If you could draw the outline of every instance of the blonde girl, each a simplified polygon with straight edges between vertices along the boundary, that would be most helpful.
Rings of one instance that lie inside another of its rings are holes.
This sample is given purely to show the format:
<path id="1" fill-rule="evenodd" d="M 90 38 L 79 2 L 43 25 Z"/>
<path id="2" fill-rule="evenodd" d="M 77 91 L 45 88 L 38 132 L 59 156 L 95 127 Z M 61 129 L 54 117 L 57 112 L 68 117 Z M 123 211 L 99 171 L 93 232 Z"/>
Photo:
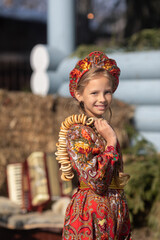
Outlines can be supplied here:
<path id="1" fill-rule="evenodd" d="M 76 171 L 78 177 L 79 185 L 77 192 L 73 196 L 69 205 L 67 208 L 64 222 L 63 237 L 64 240 L 116 240 L 131 240 L 131 234 L 128 208 L 123 188 L 129 179 L 128 175 L 123 173 L 123 164 L 120 152 L 120 148 L 115 131 L 103 117 L 104 113 L 108 110 L 110 111 L 110 107 L 112 100 L 112 95 L 118 87 L 120 70 L 114 60 L 108 58 L 103 52 L 96 51 L 91 53 L 85 58 L 77 63 L 75 67 L 70 74 L 70 92 L 72 97 L 77 101 L 83 114 L 79 115 L 73 115 L 69 117 L 62 123 L 57 148 L 57 159 L 61 165 L 62 175 L 62 179 L 67 181 L 72 179 L 74 175 L 72 169 Z"/>

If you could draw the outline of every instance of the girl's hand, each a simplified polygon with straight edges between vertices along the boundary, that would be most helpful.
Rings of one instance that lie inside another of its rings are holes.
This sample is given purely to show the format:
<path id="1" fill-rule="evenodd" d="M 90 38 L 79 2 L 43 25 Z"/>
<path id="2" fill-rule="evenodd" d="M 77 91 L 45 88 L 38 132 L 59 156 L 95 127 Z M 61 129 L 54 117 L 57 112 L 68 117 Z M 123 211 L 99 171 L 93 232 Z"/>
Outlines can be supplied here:
<path id="1" fill-rule="evenodd" d="M 107 121 L 101 118 L 97 119 L 96 119 L 94 123 L 95 126 L 99 134 L 106 140 L 107 144 L 107 146 L 111 146 L 110 145 L 116 148 L 117 141 L 117 137 L 116 134 L 112 128 L 108 123 Z"/>

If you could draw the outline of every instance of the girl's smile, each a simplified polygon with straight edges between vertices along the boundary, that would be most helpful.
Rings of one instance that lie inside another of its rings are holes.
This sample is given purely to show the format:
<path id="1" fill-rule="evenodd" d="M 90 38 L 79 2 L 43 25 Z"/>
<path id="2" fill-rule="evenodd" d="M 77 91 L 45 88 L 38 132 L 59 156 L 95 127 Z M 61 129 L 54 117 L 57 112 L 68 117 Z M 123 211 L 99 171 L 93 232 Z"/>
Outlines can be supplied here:
<path id="1" fill-rule="evenodd" d="M 111 103 L 112 99 L 112 83 L 108 78 L 103 76 L 104 75 L 98 75 L 100 76 L 96 77 L 88 82 L 88 83 L 85 87 L 83 93 L 76 92 L 75 94 L 78 101 L 81 102 L 81 100 L 84 104 L 84 107 L 85 111 L 88 116 L 99 117 L 97 118 L 102 117 L 102 116 L 106 111 L 109 107 Z"/>

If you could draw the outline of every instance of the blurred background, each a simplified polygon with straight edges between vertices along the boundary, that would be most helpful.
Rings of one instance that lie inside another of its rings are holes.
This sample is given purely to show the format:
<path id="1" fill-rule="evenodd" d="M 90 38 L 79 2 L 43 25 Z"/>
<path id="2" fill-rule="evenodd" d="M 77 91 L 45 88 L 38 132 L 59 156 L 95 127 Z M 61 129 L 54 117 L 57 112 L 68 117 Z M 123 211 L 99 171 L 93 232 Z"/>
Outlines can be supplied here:
<path id="1" fill-rule="evenodd" d="M 115 100 L 113 104 L 113 124 L 119 136 L 124 156 L 125 171 L 132 175 L 126 190 L 133 230 L 135 239 L 155 240 L 160 238 L 160 193 L 159 189 L 160 173 L 160 38 L 160 0 L 154 0 L 29 0 L 0 0 L 0 116 L 0 130 L 1 134 L 0 147 L 0 171 L 1 175 L 0 186 L 0 195 L 6 199 L 8 197 L 6 169 L 9 163 L 23 163 L 32 152 L 40 151 L 51 154 L 53 159 L 61 121 L 67 116 L 73 112 L 73 107 L 67 108 L 71 104 L 68 89 L 68 76 L 78 59 L 84 57 L 93 50 L 100 50 L 106 52 L 108 56 L 116 60 L 121 69 L 120 85 L 115 95 Z M 7 205 L 8 210 L 12 208 L 12 212 L 4 212 L 4 201 L 0 205 L 0 230 L 8 240 L 18 237 L 25 240 L 23 231 L 27 220 L 18 219 L 13 210 L 16 206 Z M 60 239 L 66 202 L 57 207 L 61 212 L 62 218 L 58 219 L 53 205 L 56 222 L 49 222 L 50 226 L 46 225 L 48 236 L 44 235 L 44 226 L 35 230 L 26 234 L 27 239 L 40 239 L 44 238 Z M 62 186 L 60 179 L 58 183 L 61 191 L 56 194 L 59 200 L 62 196 L 70 198 L 71 191 L 65 191 L 72 186 Z M 54 185 L 51 198 L 54 204 L 56 200 L 54 196 Z M 15 228 L 13 232 L 5 232 L 7 228 Z M 26 225 L 36 229 L 34 223 Z M 54 174 L 59 180 L 58 169 Z M 43 215 L 41 222 L 46 219 Z M 20 208 L 16 213 L 20 214 Z M 12 215 L 13 219 L 8 218 Z"/>

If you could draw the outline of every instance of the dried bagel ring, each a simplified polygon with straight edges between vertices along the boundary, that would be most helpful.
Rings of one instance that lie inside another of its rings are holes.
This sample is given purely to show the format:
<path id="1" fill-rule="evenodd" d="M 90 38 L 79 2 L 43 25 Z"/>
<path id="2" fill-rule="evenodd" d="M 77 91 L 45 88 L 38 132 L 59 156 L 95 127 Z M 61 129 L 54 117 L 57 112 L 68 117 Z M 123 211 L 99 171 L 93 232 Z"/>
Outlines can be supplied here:
<path id="1" fill-rule="evenodd" d="M 63 171 L 68 171 L 72 169 L 72 166 L 69 164 L 65 164 L 61 163 L 61 168 L 59 168 Z"/>
<path id="2" fill-rule="evenodd" d="M 62 156 L 64 157 L 60 156 L 59 155 L 60 159 L 59 161 L 63 161 L 63 164 L 65 164 L 64 161 L 68 161 L 66 162 L 70 163 L 70 161 L 69 157 L 65 156 L 67 157 Z"/>
<path id="3" fill-rule="evenodd" d="M 68 121 L 64 121 L 66 122 L 64 123 L 68 130 L 70 127 L 70 123 L 69 125 Z"/>
<path id="4" fill-rule="evenodd" d="M 68 154 L 68 153 L 65 149 L 63 150 L 60 149 L 58 152 L 59 153 L 63 153 L 61 154 L 66 153 Z"/>
<path id="5" fill-rule="evenodd" d="M 82 119 L 82 124 L 85 125 L 85 124 L 87 117 L 85 114 Z"/>
<path id="6" fill-rule="evenodd" d="M 62 157 L 60 161 L 62 161 L 62 164 L 70 164 L 70 162 L 71 164 L 70 159 L 62 159 Z"/>
<path id="7" fill-rule="evenodd" d="M 90 117 L 90 119 L 89 117 L 86 123 L 86 125 L 90 125 L 94 122 L 94 118 Z"/>
<path id="8" fill-rule="evenodd" d="M 70 125 L 73 125 L 75 123 L 72 121 L 72 117 L 69 117 L 68 121 Z"/>
<path id="9" fill-rule="evenodd" d="M 81 118 L 81 122 L 83 125 L 83 121 L 85 116 L 86 115 L 82 114 Z"/>
<path id="10" fill-rule="evenodd" d="M 81 115 L 82 114 L 78 115 L 78 123 L 81 123 Z"/>
<path id="11" fill-rule="evenodd" d="M 60 149 L 66 149 L 66 145 L 62 145 L 58 147 L 62 148 Z"/>
<path id="12" fill-rule="evenodd" d="M 87 124 L 86 123 L 87 116 L 84 116 L 83 121 L 83 125 Z"/>
<path id="13" fill-rule="evenodd" d="M 64 144 L 59 144 L 59 147 L 62 148 L 66 147 L 66 143 L 62 143 Z"/>
<path id="14" fill-rule="evenodd" d="M 67 134 L 62 134 L 60 133 L 59 135 L 59 139 L 63 139 L 66 140 L 66 138 Z"/>
<path id="15" fill-rule="evenodd" d="M 64 122 L 62 122 L 61 127 L 61 132 L 63 130 L 67 130 L 67 128 L 64 124 Z"/>
<path id="16" fill-rule="evenodd" d="M 63 157 L 63 159 L 67 157 L 68 160 L 69 158 L 67 153 L 58 153 L 60 152 L 56 153 L 56 156 L 60 157 L 62 159 Z"/>
<path id="17" fill-rule="evenodd" d="M 64 124 L 68 127 L 67 125 L 70 125 L 68 121 L 69 119 L 70 118 L 66 118 L 64 122 Z"/>
<path id="18" fill-rule="evenodd" d="M 69 164 L 64 163 L 60 164 L 62 165 L 62 168 L 66 169 L 64 168 L 72 167 L 71 163 L 69 161 Z"/>
<path id="19" fill-rule="evenodd" d="M 66 178 L 69 176 L 71 176 L 72 172 L 63 172 Z M 72 176 L 72 178 L 73 178 L 73 177 Z"/>
<path id="20" fill-rule="evenodd" d="M 64 134 L 68 132 L 68 129 L 67 128 L 63 129 L 65 128 L 61 128 L 59 133 L 64 133 Z"/>
<path id="21" fill-rule="evenodd" d="M 62 170 L 64 172 L 69 172 L 70 171 L 71 173 L 72 169 L 71 167 L 67 168 L 62 167 L 62 164 L 60 170 Z"/>
<path id="22" fill-rule="evenodd" d="M 69 163 L 68 166 L 65 164 L 66 165 L 62 164 L 61 167 L 62 170 L 71 170 L 72 168 L 72 167 Z"/>
<path id="23" fill-rule="evenodd" d="M 74 125 L 75 123 L 75 115 L 72 115 L 71 118 L 72 123 L 73 122 Z"/>
<path id="24" fill-rule="evenodd" d="M 59 163 L 62 164 L 70 164 L 70 161 L 68 160 L 59 160 Z"/>
<path id="25" fill-rule="evenodd" d="M 66 150 L 67 149 L 58 149 L 58 152 L 61 153 L 67 153 L 68 154 Z"/>
<path id="26" fill-rule="evenodd" d="M 59 144 L 62 145 L 66 145 L 66 142 L 61 140 L 59 140 Z"/>
<path id="27" fill-rule="evenodd" d="M 62 136 L 59 136 L 59 140 L 66 141 L 66 137 Z"/>
<path id="28" fill-rule="evenodd" d="M 68 163 L 68 167 L 67 164 L 61 164 L 61 166 L 60 170 L 64 171 L 68 171 L 72 169 L 72 168 Z"/>
<path id="29" fill-rule="evenodd" d="M 66 178 L 71 180 L 72 178 L 73 180 L 74 174 L 73 172 L 71 175 L 67 175 Z"/>
<path id="30" fill-rule="evenodd" d="M 67 179 L 63 173 L 62 172 L 61 179 L 64 181 L 70 181 L 70 179 Z"/>
<path id="31" fill-rule="evenodd" d="M 76 116 L 74 117 L 75 123 L 78 123 L 78 115 L 74 115 Z"/>
<path id="32" fill-rule="evenodd" d="M 64 172 L 70 172 L 68 171 L 72 172 L 72 167 L 65 168 L 61 166 L 61 170 Z"/>
<path id="33" fill-rule="evenodd" d="M 83 120 L 85 115 L 83 113 L 81 116 L 81 122 L 83 125 Z"/>
<path id="34" fill-rule="evenodd" d="M 66 134 L 68 131 L 67 127 L 66 129 L 62 129 L 61 128 L 60 133 L 62 133 Z"/>

